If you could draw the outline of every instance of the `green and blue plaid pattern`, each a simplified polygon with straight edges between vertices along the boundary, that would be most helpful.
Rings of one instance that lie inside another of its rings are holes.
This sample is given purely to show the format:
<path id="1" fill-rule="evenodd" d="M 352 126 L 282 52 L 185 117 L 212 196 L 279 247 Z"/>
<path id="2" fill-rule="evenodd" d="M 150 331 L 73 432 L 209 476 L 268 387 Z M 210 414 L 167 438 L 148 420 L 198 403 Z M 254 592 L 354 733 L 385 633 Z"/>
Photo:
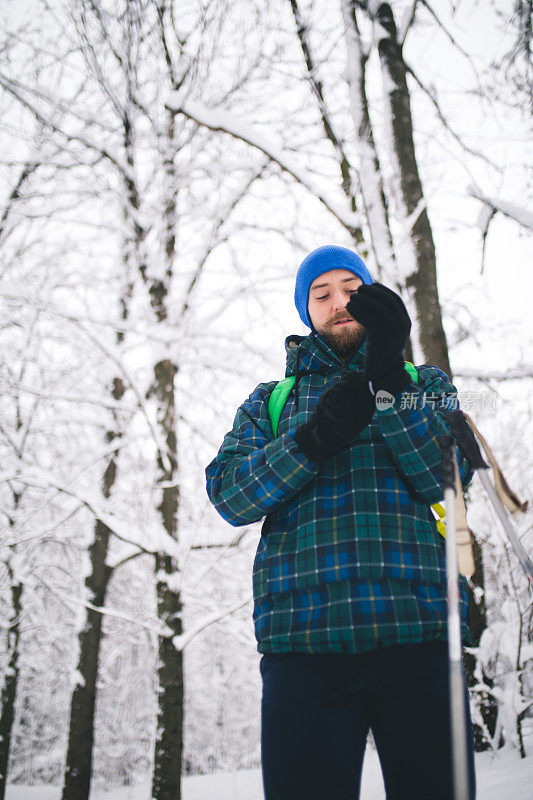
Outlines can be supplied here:
<path id="1" fill-rule="evenodd" d="M 287 339 L 287 375 L 294 374 L 298 349 L 297 403 L 294 392 L 289 397 L 279 420 L 278 437 L 274 438 L 268 414 L 268 398 L 277 381 L 260 384 L 237 411 L 233 427 L 206 471 L 208 496 L 224 519 L 236 527 L 265 518 L 254 564 L 254 620 L 259 652 L 334 652 L 357 653 L 385 646 L 446 638 L 447 609 L 444 545 L 429 505 L 442 499 L 439 436 L 450 429 L 441 409 L 456 404 L 456 390 L 442 371 L 432 366 L 418 366 L 419 384 L 410 384 L 388 409 L 376 411 L 369 426 L 341 454 L 322 465 L 309 460 L 296 444 L 293 430 L 314 412 L 320 393 L 339 378 L 343 369 L 363 370 L 364 345 L 345 366 L 316 333 L 302 340 Z M 461 599 L 463 638 L 469 643 L 467 588 L 462 580 Z M 465 460 L 459 452 L 459 467 L 464 486 L 472 479 Z"/>

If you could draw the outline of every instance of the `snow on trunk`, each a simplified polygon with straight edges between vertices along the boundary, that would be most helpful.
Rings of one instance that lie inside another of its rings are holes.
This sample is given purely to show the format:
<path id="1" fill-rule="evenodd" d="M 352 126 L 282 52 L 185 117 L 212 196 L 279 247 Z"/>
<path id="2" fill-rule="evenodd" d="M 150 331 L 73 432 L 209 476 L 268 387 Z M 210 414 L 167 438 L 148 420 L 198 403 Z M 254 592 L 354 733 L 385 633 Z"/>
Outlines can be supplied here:
<path id="1" fill-rule="evenodd" d="M 364 53 L 353 6 L 350 0 L 341 0 L 341 7 L 347 53 L 347 75 L 349 90 L 350 110 L 354 125 L 356 142 L 359 158 L 359 182 L 377 266 L 377 271 L 380 278 L 390 283 L 398 280 L 396 259 L 394 252 L 378 155 L 373 134 L 366 94 L 365 73 L 366 57 Z"/>
<path id="2" fill-rule="evenodd" d="M 425 361 L 438 366 L 451 376 L 451 371 L 437 288 L 435 247 L 419 174 L 414 143 L 410 96 L 406 78 L 406 69 L 391 7 L 388 3 L 371 0 L 367 4 L 367 9 L 373 23 L 373 31 L 378 50 L 383 80 L 383 87 L 390 139 L 390 151 L 397 183 L 397 201 L 401 218 L 406 221 L 418 208 L 420 212 L 412 227 L 402 255 L 401 263 L 406 285 L 413 288 L 417 314 L 417 329 L 420 347 Z"/>
<path id="3" fill-rule="evenodd" d="M 8 629 L 8 655 L 7 666 L 4 673 L 1 694 L 0 729 L 0 800 L 4 799 L 7 783 L 7 774 L 13 727 L 15 715 L 15 705 L 19 675 L 19 665 L 20 621 L 22 610 L 22 602 L 23 584 L 11 567 L 9 558 L 6 564 L 9 577 L 11 592 L 11 616 Z"/>
<path id="4" fill-rule="evenodd" d="M 161 623 L 172 631 L 172 637 L 159 637 L 158 651 L 157 734 L 155 745 L 152 791 L 152 800 L 166 800 L 170 797 L 180 800 L 184 725 L 184 693 L 183 652 L 174 646 L 173 638 L 183 633 L 180 582 L 172 579 L 178 572 L 177 559 L 167 554 L 156 554 L 154 565 L 156 580 L 157 612 Z M 174 541 L 178 541 L 178 515 L 179 501 L 176 390 L 175 380 L 179 367 L 167 356 L 153 364 L 153 382 L 149 393 L 155 398 L 157 424 L 165 449 L 157 455 L 158 482 L 161 486 L 158 509 L 165 532 Z M 162 221 L 163 231 L 162 274 L 160 280 L 153 284 L 150 293 L 152 310 L 157 323 L 165 325 L 168 315 L 167 301 L 171 293 L 176 259 L 177 196 L 176 173 L 174 162 L 176 113 L 168 108 L 165 113 L 165 141 L 163 149 L 163 204 Z"/>

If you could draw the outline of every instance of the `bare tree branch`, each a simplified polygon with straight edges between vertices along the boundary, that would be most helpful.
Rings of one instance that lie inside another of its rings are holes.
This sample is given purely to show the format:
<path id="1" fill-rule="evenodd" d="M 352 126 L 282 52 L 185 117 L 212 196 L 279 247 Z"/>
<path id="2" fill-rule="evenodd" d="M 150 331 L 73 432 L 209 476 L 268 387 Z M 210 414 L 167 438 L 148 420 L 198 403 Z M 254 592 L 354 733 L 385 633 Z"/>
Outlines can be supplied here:
<path id="1" fill-rule="evenodd" d="M 533 378 L 533 364 L 513 367 L 505 371 L 489 371 L 491 370 L 460 368 L 454 369 L 454 375 L 458 377 L 467 378 L 475 378 L 483 381 L 492 380 L 501 381 L 526 379 Z"/>
<path id="2" fill-rule="evenodd" d="M 119 171 L 124 178 L 129 178 L 128 169 L 105 147 L 101 147 L 86 137 L 79 134 L 68 133 L 56 124 L 53 120 L 49 118 L 24 96 L 23 91 L 31 93 L 30 89 L 0 73 L 0 85 L 37 119 L 41 124 L 59 135 L 67 142 L 76 142 L 97 153 L 103 158 L 110 161 Z"/>
<path id="3" fill-rule="evenodd" d="M 440 28 L 451 43 L 468 62 L 476 78 L 478 85 L 482 85 L 476 66 L 472 57 L 457 41 L 453 35 L 442 22 L 440 18 L 427 0 L 419 0 L 435 20 L 439 28 Z"/>
<path id="4" fill-rule="evenodd" d="M 434 91 L 428 88 L 420 79 L 412 67 L 406 62 L 406 71 L 411 75 L 422 90 L 428 97 L 435 109 L 440 120 L 444 127 L 458 143 L 464 151 L 474 156 L 483 160 L 492 167 L 496 168 L 496 165 L 484 154 L 467 146 L 463 141 L 460 136 L 456 133 L 448 122 L 442 111 Z"/>
<path id="5" fill-rule="evenodd" d="M 312 54 L 308 28 L 303 19 L 297 0 L 289 0 L 296 25 L 297 33 L 307 70 L 307 79 L 317 100 L 318 108 L 326 137 L 332 144 L 336 152 L 341 172 L 343 190 L 350 203 L 352 211 L 356 212 L 356 202 L 354 189 L 352 185 L 351 166 L 340 137 L 336 133 L 325 101 L 322 82 L 317 77 L 318 69 Z M 353 235 L 354 241 L 360 242 L 364 240 L 360 227 Z"/>
<path id="6" fill-rule="evenodd" d="M 241 201 L 248 193 L 253 184 L 262 177 L 270 160 L 268 159 L 259 166 L 245 183 L 235 194 L 230 200 L 214 221 L 212 227 L 211 232 L 208 238 L 202 254 L 198 260 L 194 273 L 185 291 L 182 303 L 182 307 L 179 319 L 184 320 L 190 309 L 190 300 L 193 292 L 199 280 L 207 260 L 213 252 L 215 248 L 220 242 L 219 235 L 221 231 L 230 218 L 232 213 Z"/>
<path id="7" fill-rule="evenodd" d="M 530 211 L 515 204 L 495 197 L 485 195 L 476 185 L 470 185 L 467 190 L 469 195 L 479 200 L 486 206 L 495 212 L 499 212 L 518 223 L 521 226 L 529 230 L 533 230 L 533 212 Z"/>
<path id="8" fill-rule="evenodd" d="M 349 232 L 360 223 L 359 215 L 345 211 L 332 201 L 326 198 L 318 186 L 313 186 L 306 176 L 287 160 L 286 155 L 281 152 L 269 141 L 251 126 L 245 126 L 225 111 L 216 111 L 212 112 L 204 108 L 200 104 L 187 100 L 178 93 L 172 93 L 167 100 L 167 107 L 183 114 L 197 123 L 213 131 L 225 133 L 250 145 L 264 154 L 317 198 L 340 223 Z"/>
<path id="9" fill-rule="evenodd" d="M 178 636 L 174 636 L 172 640 L 177 650 L 183 651 L 188 644 L 200 633 L 208 627 L 226 617 L 234 613 L 250 603 L 252 599 L 252 595 L 248 595 L 244 600 L 239 600 L 235 605 L 221 611 L 208 616 L 201 621 L 189 631 Z"/>
<path id="10" fill-rule="evenodd" d="M 81 600 L 71 594 L 67 594 L 57 589 L 57 587 L 52 587 L 45 581 L 39 578 L 39 583 L 53 595 L 62 599 L 68 605 L 81 606 L 105 616 L 115 618 L 129 623 L 135 626 L 146 630 L 154 634 L 159 637 L 168 637 L 172 635 L 171 629 L 165 629 L 161 626 L 151 625 L 140 621 L 138 617 L 134 617 L 119 611 L 94 605 L 87 601 Z"/>
<path id="11" fill-rule="evenodd" d="M 21 196 L 21 190 L 24 184 L 27 180 L 36 170 L 39 166 L 39 162 L 27 162 L 22 169 L 15 185 L 10 193 L 0 220 L 0 242 L 1 242 L 8 217 Z"/>
<path id="12" fill-rule="evenodd" d="M 405 10 L 398 35 L 398 41 L 401 48 L 403 48 L 407 35 L 413 25 L 416 15 L 416 11 L 418 0 L 413 0 L 410 6 Z"/>

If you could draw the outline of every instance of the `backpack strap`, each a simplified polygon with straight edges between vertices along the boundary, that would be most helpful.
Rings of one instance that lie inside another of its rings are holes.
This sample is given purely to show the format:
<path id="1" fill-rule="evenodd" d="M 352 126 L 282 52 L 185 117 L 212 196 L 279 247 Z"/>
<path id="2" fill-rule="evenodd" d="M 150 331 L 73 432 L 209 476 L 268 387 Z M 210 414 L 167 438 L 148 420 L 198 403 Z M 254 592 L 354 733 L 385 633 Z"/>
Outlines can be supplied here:
<path id="1" fill-rule="evenodd" d="M 268 413 L 271 423 L 275 439 L 278 434 L 278 427 L 280 418 L 288 397 L 295 383 L 295 376 L 290 376 L 278 382 L 271 393 L 268 404 Z"/>
<path id="2" fill-rule="evenodd" d="M 431 505 L 432 510 L 436 519 L 436 523 L 438 531 L 445 539 L 446 537 L 446 526 L 445 521 L 446 513 L 445 509 L 442 504 L 437 502 Z"/>
<path id="3" fill-rule="evenodd" d="M 414 383 L 418 384 L 419 380 L 418 372 L 416 368 L 412 362 L 405 361 L 404 366 L 405 370 L 407 371 L 411 378 Z"/>

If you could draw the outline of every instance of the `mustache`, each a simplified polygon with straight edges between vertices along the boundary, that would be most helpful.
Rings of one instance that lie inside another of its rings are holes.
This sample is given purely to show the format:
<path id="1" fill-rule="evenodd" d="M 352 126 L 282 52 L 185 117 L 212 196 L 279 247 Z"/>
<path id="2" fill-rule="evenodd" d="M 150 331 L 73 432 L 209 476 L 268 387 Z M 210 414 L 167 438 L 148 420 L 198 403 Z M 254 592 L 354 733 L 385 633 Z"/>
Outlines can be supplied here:
<path id="1" fill-rule="evenodd" d="M 355 322 L 359 325 L 362 325 L 358 321 L 353 318 L 349 313 L 344 312 L 344 313 L 341 312 L 327 322 L 328 326 L 332 326 L 341 321 L 351 321 Z"/>

